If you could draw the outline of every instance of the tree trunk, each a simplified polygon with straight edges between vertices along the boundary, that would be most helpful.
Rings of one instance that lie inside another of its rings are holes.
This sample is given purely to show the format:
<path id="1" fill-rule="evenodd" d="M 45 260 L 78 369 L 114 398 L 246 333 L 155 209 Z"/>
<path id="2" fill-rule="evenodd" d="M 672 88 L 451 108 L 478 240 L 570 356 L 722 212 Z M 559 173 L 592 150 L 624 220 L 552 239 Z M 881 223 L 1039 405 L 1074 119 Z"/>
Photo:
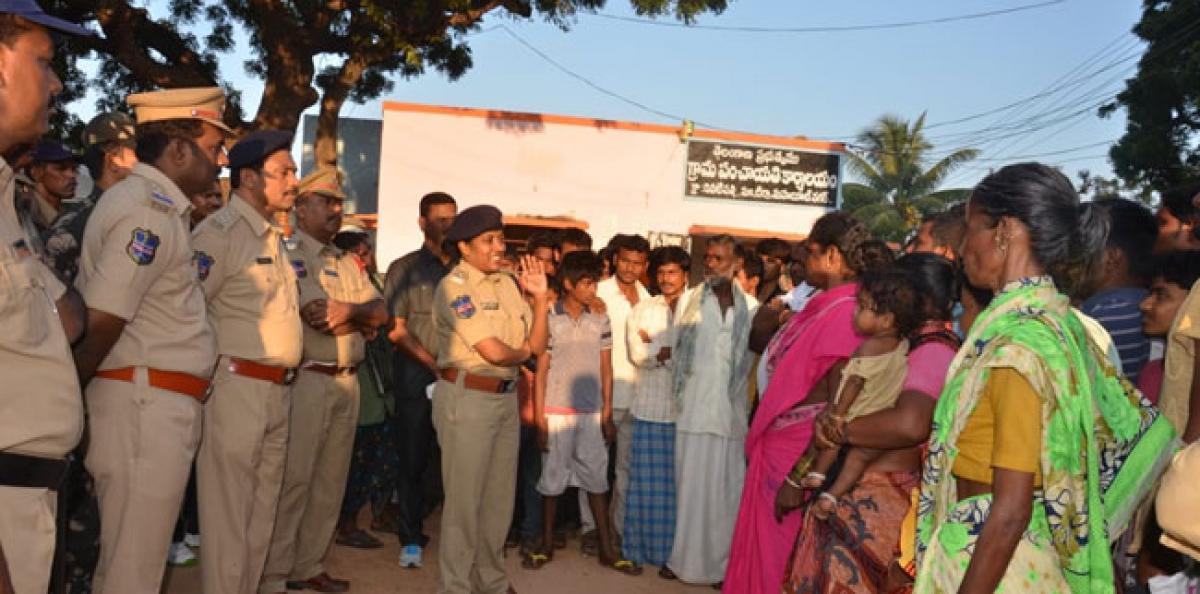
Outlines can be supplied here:
<path id="1" fill-rule="evenodd" d="M 358 82 L 367 68 L 367 59 L 360 55 L 356 55 L 344 62 L 336 77 L 325 89 L 321 98 L 317 129 L 314 142 L 314 160 L 316 169 L 338 168 L 338 120 L 341 109 L 351 90 Z"/>

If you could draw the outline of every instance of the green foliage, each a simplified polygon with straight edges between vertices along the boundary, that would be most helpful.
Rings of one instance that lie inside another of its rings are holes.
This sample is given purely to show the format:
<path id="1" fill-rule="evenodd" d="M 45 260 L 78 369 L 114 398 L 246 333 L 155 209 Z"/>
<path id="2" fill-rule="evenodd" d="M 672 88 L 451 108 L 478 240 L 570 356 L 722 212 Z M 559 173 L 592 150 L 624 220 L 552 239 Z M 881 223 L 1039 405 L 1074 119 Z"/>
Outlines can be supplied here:
<path id="1" fill-rule="evenodd" d="M 367 102 L 390 92 L 396 79 L 422 75 L 431 70 L 456 80 L 473 66 L 467 33 L 478 30 L 487 16 L 521 20 L 538 17 L 567 30 L 579 14 L 604 8 L 607 0 L 169 0 L 169 18 L 154 18 L 139 0 L 47 0 L 49 11 L 101 31 L 102 35 L 91 39 L 70 40 L 60 71 L 81 84 L 77 91 L 91 85 L 99 92 L 98 110 L 120 109 L 127 94 L 155 88 L 225 84 L 222 73 L 238 41 L 248 46 L 250 57 L 241 64 L 246 73 L 265 81 L 264 100 L 252 121 L 244 121 L 238 93 L 233 92 L 226 120 L 241 130 L 264 126 L 295 128 L 303 111 L 323 97 L 322 116 L 330 109 L 335 117 L 344 101 Z M 728 0 L 629 0 L 639 15 L 669 16 L 688 22 L 703 12 L 721 13 Z M 86 82 L 74 64 L 82 57 L 100 58 L 98 74 Z M 317 71 L 314 60 L 319 56 L 332 65 Z M 74 101 L 82 91 L 65 97 Z"/>
<path id="2" fill-rule="evenodd" d="M 1195 134 L 1200 128 L 1200 26 L 1200 0 L 1144 0 L 1142 18 L 1132 31 L 1148 44 L 1146 53 L 1140 59 L 1136 76 L 1126 80 L 1125 88 L 1113 102 L 1100 107 L 1100 116 L 1108 116 L 1123 106 L 1128 114 L 1125 135 L 1109 150 L 1115 172 L 1127 184 L 1150 187 L 1161 192 L 1200 178 L 1200 149 L 1196 147 Z"/>
<path id="3" fill-rule="evenodd" d="M 861 182 L 844 184 L 842 210 L 849 212 L 869 227 L 876 236 L 887 241 L 901 242 L 925 215 L 941 211 L 953 204 L 965 200 L 969 193 L 967 189 L 938 190 L 944 180 L 960 166 L 978 156 L 979 150 L 968 148 L 956 149 L 928 166 L 933 146 L 924 136 L 925 113 L 911 123 L 897 116 L 883 115 L 872 127 L 859 134 L 857 147 L 847 154 L 849 171 Z"/>

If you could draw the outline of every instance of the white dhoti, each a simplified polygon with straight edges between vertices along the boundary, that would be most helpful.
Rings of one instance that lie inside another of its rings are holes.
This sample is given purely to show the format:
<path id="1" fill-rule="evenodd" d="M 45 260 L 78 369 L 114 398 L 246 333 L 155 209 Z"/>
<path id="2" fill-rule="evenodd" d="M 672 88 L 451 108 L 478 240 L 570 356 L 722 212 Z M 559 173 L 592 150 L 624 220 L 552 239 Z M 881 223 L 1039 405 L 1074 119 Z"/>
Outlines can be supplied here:
<path id="1" fill-rule="evenodd" d="M 726 438 L 715 435 L 679 431 L 676 436 L 675 471 L 677 498 L 676 526 L 673 547 L 667 565 L 682 581 L 697 584 L 713 584 L 723 581 L 725 573 L 746 470 L 743 440 Z"/>

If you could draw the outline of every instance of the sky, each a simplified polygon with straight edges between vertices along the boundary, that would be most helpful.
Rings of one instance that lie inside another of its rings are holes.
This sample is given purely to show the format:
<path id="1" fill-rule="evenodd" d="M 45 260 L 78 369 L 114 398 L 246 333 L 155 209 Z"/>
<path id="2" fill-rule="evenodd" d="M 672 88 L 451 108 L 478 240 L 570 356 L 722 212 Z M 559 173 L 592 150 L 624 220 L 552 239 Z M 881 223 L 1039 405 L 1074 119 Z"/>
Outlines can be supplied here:
<path id="1" fill-rule="evenodd" d="M 489 14 L 479 31 L 468 35 L 475 66 L 455 82 L 434 71 L 415 79 L 396 81 L 394 89 L 379 101 L 343 107 L 343 117 L 380 118 L 385 100 L 675 124 L 686 117 L 702 127 L 853 142 L 856 135 L 885 113 L 913 119 L 924 112 L 935 159 L 962 146 L 981 149 L 980 158 L 951 175 L 944 187 L 970 187 L 992 168 L 1025 159 L 1060 165 L 1072 178 L 1079 169 L 1111 177 L 1106 151 L 1125 129 L 1122 111 L 1102 120 L 1094 108 L 1121 89 L 1145 48 L 1129 31 L 1140 17 L 1140 2 L 1107 0 L 857 0 L 853 2 L 817 2 L 810 0 L 732 0 L 723 15 L 702 15 L 694 28 L 645 24 L 610 17 L 635 17 L 627 0 L 610 0 L 600 15 L 580 14 L 567 32 L 539 19 L 521 21 Z M 244 75 L 241 66 L 246 54 L 244 46 L 222 61 L 222 72 L 244 91 L 247 114 L 255 110 L 262 83 Z M 987 17 L 907 27 L 849 31 L 793 32 L 778 29 L 893 24 L 1023 8 L 1029 8 Z M 165 1 L 151 0 L 152 14 L 165 17 Z M 71 106 L 86 117 L 92 105 Z M 317 66 L 334 63 L 334 57 L 321 57 Z"/>

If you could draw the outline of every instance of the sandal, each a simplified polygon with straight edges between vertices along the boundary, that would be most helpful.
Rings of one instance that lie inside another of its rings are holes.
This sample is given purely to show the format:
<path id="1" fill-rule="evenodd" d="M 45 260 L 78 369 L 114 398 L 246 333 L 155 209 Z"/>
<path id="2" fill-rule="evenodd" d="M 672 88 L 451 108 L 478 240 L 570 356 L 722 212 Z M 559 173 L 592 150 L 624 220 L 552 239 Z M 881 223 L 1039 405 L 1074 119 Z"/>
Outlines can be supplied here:
<path id="1" fill-rule="evenodd" d="M 658 572 L 659 577 L 665 580 L 677 580 L 678 576 L 668 567 L 665 565 L 663 565 Z"/>
<path id="2" fill-rule="evenodd" d="M 376 538 L 361 529 L 359 529 L 352 532 L 339 534 L 335 539 L 336 544 L 349 547 L 363 549 L 374 549 L 383 547 L 383 543 Z"/>
<path id="3" fill-rule="evenodd" d="M 607 562 L 600 560 L 601 565 L 630 576 L 640 576 L 643 572 L 643 568 L 639 565 L 627 559 L 619 558 L 611 562 Z"/>
<path id="4" fill-rule="evenodd" d="M 526 553 L 523 557 L 521 564 L 522 568 L 532 570 L 539 570 L 553 559 L 553 551 L 533 550 Z"/>

